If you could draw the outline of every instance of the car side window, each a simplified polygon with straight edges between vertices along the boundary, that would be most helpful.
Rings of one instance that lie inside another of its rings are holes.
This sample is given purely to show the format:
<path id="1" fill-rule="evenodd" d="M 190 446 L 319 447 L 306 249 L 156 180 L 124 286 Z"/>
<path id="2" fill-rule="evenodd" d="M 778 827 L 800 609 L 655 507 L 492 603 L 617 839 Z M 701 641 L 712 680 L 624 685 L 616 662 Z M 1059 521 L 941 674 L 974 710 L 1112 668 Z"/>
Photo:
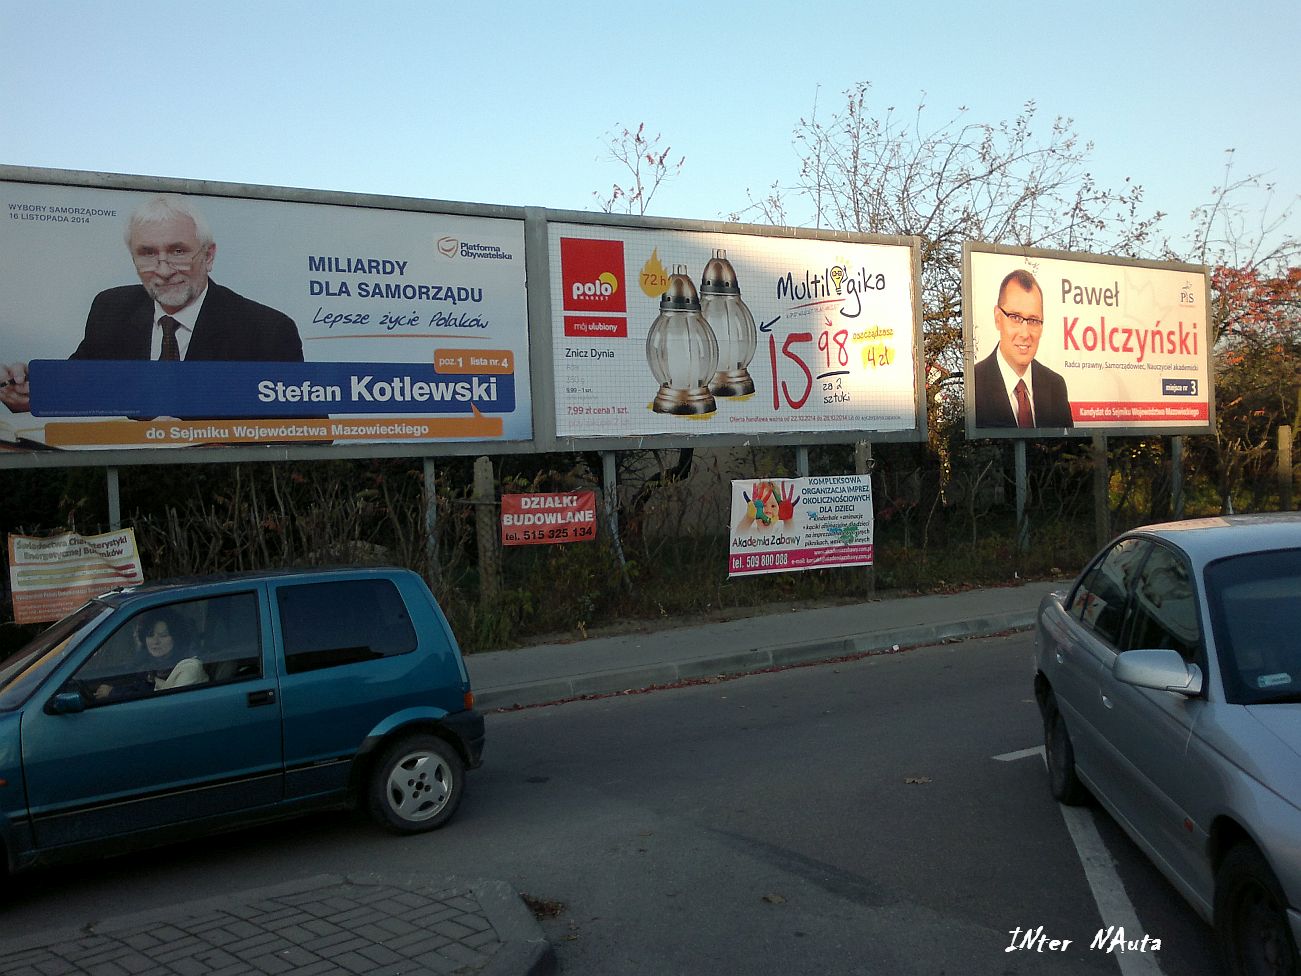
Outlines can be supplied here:
<path id="1" fill-rule="evenodd" d="M 409 653 L 417 647 L 417 637 L 401 595 L 391 580 L 369 579 L 284 586 L 277 591 L 287 673 L 292 674 Z"/>
<path id="2" fill-rule="evenodd" d="M 1136 575 L 1151 546 L 1146 540 L 1131 538 L 1116 543 L 1094 566 L 1081 581 L 1071 598 L 1068 611 L 1102 639 L 1117 647 L 1121 646 L 1122 627 L 1125 621 L 1125 606 Z"/>
<path id="3" fill-rule="evenodd" d="M 1143 564 L 1135 585 L 1123 636 L 1123 649 L 1154 648 L 1174 649 L 1190 664 L 1197 656 L 1201 639 L 1191 572 L 1186 562 L 1178 554 L 1160 545 L 1154 545 L 1150 556 Z"/>
<path id="4" fill-rule="evenodd" d="M 192 688 L 219 681 L 240 680 L 262 675 L 262 664 L 256 594 L 246 593 L 186 601 L 152 607 L 132 615 L 107 638 L 78 669 L 67 689 L 79 691 L 90 707 Z"/>

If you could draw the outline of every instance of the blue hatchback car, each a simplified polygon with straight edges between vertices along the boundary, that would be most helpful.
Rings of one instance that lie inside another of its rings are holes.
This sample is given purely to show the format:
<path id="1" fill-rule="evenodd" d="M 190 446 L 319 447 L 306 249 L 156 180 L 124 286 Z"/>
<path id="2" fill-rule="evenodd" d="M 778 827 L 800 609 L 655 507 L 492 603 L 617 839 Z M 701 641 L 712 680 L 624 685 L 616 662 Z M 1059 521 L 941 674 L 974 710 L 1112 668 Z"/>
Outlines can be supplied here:
<path id="1" fill-rule="evenodd" d="M 251 823 L 327 806 L 363 805 L 380 824 L 400 834 L 431 830 L 450 820 L 464 793 L 465 771 L 480 764 L 485 732 L 457 642 L 435 599 L 418 575 L 396 568 L 275 572 L 147 585 L 96 597 L 0 664 L 0 841 L 9 870 L 98 851 L 159 842 L 190 833 Z"/>

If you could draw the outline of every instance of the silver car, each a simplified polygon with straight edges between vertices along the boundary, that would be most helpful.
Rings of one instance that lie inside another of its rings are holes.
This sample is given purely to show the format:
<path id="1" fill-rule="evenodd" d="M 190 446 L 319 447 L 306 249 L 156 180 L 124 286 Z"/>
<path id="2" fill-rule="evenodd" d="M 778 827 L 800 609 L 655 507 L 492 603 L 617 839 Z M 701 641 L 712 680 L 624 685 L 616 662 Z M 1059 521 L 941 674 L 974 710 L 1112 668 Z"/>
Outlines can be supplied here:
<path id="1" fill-rule="evenodd" d="M 1068 592 L 1048 595 L 1040 606 L 1037 623 L 1035 693 L 1043 717 L 1051 793 L 1063 803 L 1082 803 L 1092 793 L 1208 923 L 1213 924 L 1229 973 L 1297 973 L 1301 964 L 1301 738 L 1301 516 L 1286 515 L 1213 518 L 1149 526 L 1120 536 L 1099 553 Z"/>

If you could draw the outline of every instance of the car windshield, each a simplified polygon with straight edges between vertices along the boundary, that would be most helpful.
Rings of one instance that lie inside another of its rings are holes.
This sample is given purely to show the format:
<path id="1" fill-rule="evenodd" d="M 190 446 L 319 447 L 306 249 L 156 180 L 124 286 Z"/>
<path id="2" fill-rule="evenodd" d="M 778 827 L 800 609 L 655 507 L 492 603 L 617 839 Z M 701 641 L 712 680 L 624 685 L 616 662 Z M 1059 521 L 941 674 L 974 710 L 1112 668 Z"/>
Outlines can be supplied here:
<path id="1" fill-rule="evenodd" d="M 93 601 L 86 604 L 39 635 L 29 643 L 0 662 L 0 710 L 9 710 L 21 704 L 76 643 L 76 639 L 86 631 L 88 625 L 110 611 L 109 607 Z"/>
<path id="2" fill-rule="evenodd" d="M 1301 642 L 1296 638 L 1301 617 L 1301 549 L 1260 552 L 1222 559 L 1208 565 L 1204 574 L 1211 622 L 1227 699 L 1240 705 L 1295 701 L 1301 696 Z"/>

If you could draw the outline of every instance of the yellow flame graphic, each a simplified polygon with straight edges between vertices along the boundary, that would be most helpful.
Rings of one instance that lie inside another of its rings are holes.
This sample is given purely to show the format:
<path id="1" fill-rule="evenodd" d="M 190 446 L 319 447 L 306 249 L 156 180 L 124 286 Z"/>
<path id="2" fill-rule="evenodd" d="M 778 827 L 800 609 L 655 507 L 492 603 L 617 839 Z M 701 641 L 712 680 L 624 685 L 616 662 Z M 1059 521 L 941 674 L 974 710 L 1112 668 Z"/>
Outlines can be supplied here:
<path id="1" fill-rule="evenodd" d="M 641 289 L 647 296 L 655 298 L 661 295 L 667 290 L 670 276 L 668 271 L 658 258 L 657 249 L 654 249 L 650 257 L 641 270 L 639 281 Z"/>

